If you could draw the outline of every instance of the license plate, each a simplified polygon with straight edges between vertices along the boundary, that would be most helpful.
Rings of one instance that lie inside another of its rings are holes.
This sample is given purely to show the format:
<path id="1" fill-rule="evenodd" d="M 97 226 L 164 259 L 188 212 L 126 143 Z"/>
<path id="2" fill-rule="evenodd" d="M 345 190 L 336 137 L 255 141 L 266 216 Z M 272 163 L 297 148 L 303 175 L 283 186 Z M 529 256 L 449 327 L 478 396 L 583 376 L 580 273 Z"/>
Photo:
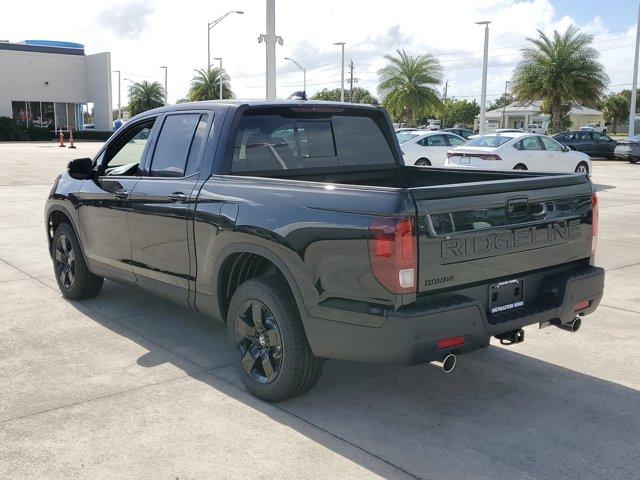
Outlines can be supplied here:
<path id="1" fill-rule="evenodd" d="M 499 313 L 508 310 L 524 306 L 523 295 L 524 281 L 521 279 L 512 279 L 490 285 L 489 290 L 489 310 L 491 314 Z"/>
<path id="2" fill-rule="evenodd" d="M 461 157 L 460 162 L 461 165 L 469 165 L 471 160 L 469 157 Z"/>

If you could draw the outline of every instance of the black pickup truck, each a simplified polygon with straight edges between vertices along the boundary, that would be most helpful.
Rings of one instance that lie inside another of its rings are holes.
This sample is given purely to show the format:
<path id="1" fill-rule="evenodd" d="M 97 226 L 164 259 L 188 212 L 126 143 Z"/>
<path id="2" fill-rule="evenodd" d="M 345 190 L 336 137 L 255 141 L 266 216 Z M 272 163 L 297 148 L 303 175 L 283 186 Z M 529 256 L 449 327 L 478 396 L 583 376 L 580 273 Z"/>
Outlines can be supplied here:
<path id="1" fill-rule="evenodd" d="M 142 113 L 116 132 L 93 159 L 75 159 L 55 182 L 45 212 L 48 242 L 58 284 L 65 297 L 77 300 L 97 295 L 105 278 L 137 286 L 226 323 L 232 359 L 250 392 L 274 402 L 304 393 L 318 381 L 324 358 L 402 364 L 440 362 L 445 371 L 452 370 L 457 355 L 487 346 L 492 335 L 507 344 L 524 340 L 524 325 L 555 325 L 574 332 L 580 325 L 580 317 L 594 311 L 602 298 L 604 271 L 594 265 L 598 218 L 597 196 L 587 175 L 455 170 L 406 166 L 386 111 L 375 106 L 300 101 L 268 102 L 223 101 L 182 104 Z"/>

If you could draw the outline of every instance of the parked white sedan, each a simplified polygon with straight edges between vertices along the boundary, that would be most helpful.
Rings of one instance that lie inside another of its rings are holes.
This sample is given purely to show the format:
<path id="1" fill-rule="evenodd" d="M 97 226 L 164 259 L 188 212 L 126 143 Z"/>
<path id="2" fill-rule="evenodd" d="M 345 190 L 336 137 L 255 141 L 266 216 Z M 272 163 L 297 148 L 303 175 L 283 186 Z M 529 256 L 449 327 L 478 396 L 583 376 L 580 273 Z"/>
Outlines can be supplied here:
<path id="1" fill-rule="evenodd" d="M 465 144 L 466 140 L 459 136 L 451 133 L 434 131 L 416 130 L 414 131 L 406 131 L 398 133 L 397 135 L 403 155 L 404 161 L 406 165 L 428 166 L 443 166 L 445 162 L 447 153 L 451 148 Z"/>
<path id="2" fill-rule="evenodd" d="M 486 169 L 491 170 L 525 170 L 555 172 L 575 172 L 591 174 L 591 163 L 588 155 L 568 149 L 553 139 L 544 135 L 514 132 L 495 134 L 487 134 L 471 140 L 464 145 L 453 149 L 448 152 L 445 167 Z"/>

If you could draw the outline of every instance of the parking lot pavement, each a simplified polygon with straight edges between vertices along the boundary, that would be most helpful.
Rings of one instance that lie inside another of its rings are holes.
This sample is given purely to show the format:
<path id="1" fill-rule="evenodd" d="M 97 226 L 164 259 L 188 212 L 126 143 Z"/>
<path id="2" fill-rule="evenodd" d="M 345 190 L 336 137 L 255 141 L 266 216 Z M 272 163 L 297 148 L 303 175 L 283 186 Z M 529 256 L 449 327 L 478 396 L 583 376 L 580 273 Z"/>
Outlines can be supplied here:
<path id="1" fill-rule="evenodd" d="M 638 478 L 640 465 L 640 355 L 640 294 L 637 287 L 640 279 L 640 199 L 640 165 L 611 161 L 594 161 L 593 179 L 599 191 L 601 214 L 598 262 L 607 269 L 606 291 L 600 310 L 586 318 L 579 333 L 528 327 L 525 342 L 508 348 L 493 343 L 490 348 L 460 357 L 456 370 L 447 376 L 431 365 L 408 367 L 384 366 L 328 361 L 320 383 L 308 395 L 272 406 L 248 396 L 229 364 L 224 347 L 224 326 L 136 290 L 107 282 L 98 298 L 75 303 L 62 300 L 53 278 L 44 235 L 43 204 L 53 179 L 71 157 L 91 156 L 100 144 L 78 143 L 76 152 L 43 143 L 0 144 L 0 433 L 0 470 L 8 478 L 147 478 L 154 479 L 247 478 L 575 478 Z"/>

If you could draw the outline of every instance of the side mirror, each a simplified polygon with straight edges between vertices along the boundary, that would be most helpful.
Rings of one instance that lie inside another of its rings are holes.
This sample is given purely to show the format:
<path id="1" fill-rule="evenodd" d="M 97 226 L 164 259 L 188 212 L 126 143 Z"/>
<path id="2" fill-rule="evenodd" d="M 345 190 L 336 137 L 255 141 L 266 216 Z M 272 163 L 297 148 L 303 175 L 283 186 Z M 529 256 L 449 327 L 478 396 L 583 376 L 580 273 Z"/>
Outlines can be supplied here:
<path id="1" fill-rule="evenodd" d="M 68 174 L 73 178 L 79 180 L 89 179 L 93 177 L 93 161 L 89 158 L 81 158 L 70 161 L 67 167 Z"/>

